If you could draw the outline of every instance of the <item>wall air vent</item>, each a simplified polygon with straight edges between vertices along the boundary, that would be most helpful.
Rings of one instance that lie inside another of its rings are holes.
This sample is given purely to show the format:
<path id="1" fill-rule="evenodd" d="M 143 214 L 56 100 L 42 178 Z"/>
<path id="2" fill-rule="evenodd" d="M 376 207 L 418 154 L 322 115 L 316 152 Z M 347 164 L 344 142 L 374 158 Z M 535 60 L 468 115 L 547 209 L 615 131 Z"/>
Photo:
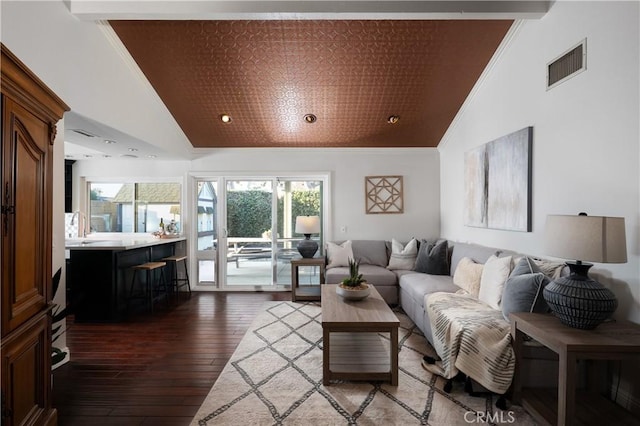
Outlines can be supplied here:
<path id="1" fill-rule="evenodd" d="M 586 38 L 577 45 L 577 46 L 562 54 L 547 65 L 547 90 L 552 88 L 585 70 L 586 70 Z"/>
<path id="2" fill-rule="evenodd" d="M 80 129 L 71 129 L 72 131 L 84 136 L 93 138 L 98 136 L 87 131 Z"/>

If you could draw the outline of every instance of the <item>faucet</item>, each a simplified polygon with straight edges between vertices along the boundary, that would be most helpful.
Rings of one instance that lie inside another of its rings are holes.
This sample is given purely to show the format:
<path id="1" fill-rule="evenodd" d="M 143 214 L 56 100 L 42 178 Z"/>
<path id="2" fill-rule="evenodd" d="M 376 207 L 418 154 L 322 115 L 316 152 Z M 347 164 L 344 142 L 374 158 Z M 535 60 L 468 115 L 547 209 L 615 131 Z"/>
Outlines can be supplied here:
<path id="1" fill-rule="evenodd" d="M 86 229 L 87 220 L 86 215 L 82 212 L 78 210 L 73 213 L 73 214 L 71 218 L 70 225 L 74 226 L 76 217 L 78 217 L 78 237 L 86 237 L 87 234 Z M 80 219 L 82 219 L 82 228 L 80 225 Z"/>

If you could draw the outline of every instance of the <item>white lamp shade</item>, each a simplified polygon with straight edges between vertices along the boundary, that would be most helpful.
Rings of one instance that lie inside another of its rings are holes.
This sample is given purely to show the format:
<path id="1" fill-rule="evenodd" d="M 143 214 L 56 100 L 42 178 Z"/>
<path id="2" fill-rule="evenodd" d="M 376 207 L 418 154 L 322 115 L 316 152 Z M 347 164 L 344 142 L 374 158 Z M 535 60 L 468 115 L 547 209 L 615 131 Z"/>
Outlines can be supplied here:
<path id="1" fill-rule="evenodd" d="M 316 234 L 320 232 L 320 220 L 319 216 L 296 216 L 295 232 L 301 234 Z"/>
<path id="2" fill-rule="evenodd" d="M 625 228 L 624 218 L 618 217 L 587 216 L 582 215 L 548 215 L 545 230 L 545 239 L 546 253 L 551 256 L 568 259 L 601 263 L 625 263 L 627 259 Z"/>

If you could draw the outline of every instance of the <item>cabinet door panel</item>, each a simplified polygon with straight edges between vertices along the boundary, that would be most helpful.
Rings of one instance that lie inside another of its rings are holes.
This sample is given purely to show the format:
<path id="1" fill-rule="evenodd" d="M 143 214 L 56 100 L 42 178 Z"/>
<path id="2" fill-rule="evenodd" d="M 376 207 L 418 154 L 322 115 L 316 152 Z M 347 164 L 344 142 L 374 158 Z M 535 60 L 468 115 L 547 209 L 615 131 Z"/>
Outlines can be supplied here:
<path id="1" fill-rule="evenodd" d="M 42 367 L 47 365 L 47 359 L 50 359 L 49 330 L 49 317 L 46 313 L 42 313 L 24 325 L 24 332 L 12 334 L 12 337 L 2 342 L 2 369 L 3 414 L 12 414 L 3 420 L 3 424 L 14 425 L 41 424 L 49 409 L 48 405 L 50 384 L 50 377 Z"/>
<path id="2" fill-rule="evenodd" d="M 3 239 L 3 282 L 13 283 L 13 286 L 3 286 L 3 334 L 7 333 L 46 307 L 45 291 L 50 272 L 50 265 L 47 260 L 49 235 L 47 219 L 49 215 L 46 190 L 48 139 L 48 125 L 15 103 L 9 98 L 5 98 L 5 110 L 3 118 L 3 130 L 4 134 L 3 153 L 4 178 L 3 187 L 3 203 L 11 206 L 13 213 L 3 218 L 8 226 L 2 230 Z"/>

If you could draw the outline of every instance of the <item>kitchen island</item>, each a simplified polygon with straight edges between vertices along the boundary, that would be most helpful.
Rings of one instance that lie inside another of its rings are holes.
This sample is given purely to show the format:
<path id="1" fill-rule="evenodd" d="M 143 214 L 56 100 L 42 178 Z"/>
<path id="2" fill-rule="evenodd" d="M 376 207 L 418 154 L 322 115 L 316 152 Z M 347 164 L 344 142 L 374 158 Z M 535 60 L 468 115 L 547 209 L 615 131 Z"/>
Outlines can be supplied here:
<path id="1" fill-rule="evenodd" d="M 115 322 L 124 320 L 127 313 L 127 297 L 133 275 L 132 266 L 151 261 L 157 261 L 168 256 L 184 253 L 186 239 L 182 237 L 164 238 L 155 238 L 144 235 L 142 236 L 125 236 L 115 239 L 104 239 L 99 236 L 66 240 L 64 248 L 68 251 L 67 274 L 67 295 L 77 322 Z M 169 279 L 171 271 L 167 270 L 164 275 Z"/>

